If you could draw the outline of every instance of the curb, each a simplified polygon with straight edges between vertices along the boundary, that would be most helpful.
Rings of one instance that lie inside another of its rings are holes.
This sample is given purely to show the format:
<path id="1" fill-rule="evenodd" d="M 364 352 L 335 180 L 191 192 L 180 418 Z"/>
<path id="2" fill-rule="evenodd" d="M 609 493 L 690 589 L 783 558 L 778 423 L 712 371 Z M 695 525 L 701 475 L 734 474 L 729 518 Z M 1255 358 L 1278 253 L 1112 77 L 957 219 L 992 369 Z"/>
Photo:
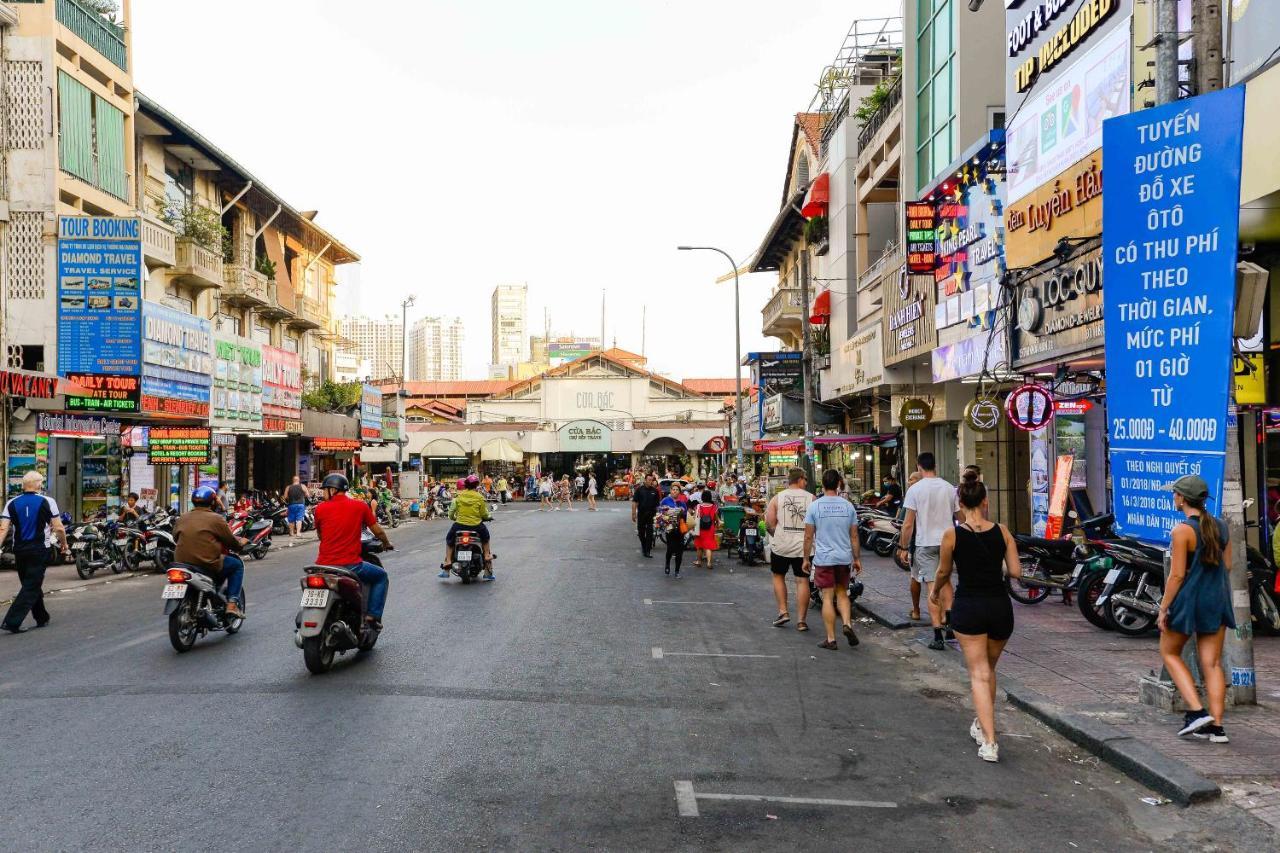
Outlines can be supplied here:
<path id="1" fill-rule="evenodd" d="M 1182 761 L 1167 756 L 1154 747 L 1134 738 L 1117 728 L 1087 715 L 1069 711 L 1011 677 L 1001 675 L 999 683 L 1010 705 L 1039 720 L 1074 743 L 1090 752 L 1131 778 L 1183 806 L 1209 801 L 1220 797 L 1222 792 L 1219 786 Z M 936 661 L 961 676 L 966 676 L 962 657 L 944 652 L 926 652 L 928 659 Z"/>
<path id="2" fill-rule="evenodd" d="M 888 614 L 884 608 L 877 604 L 872 604 L 860 598 L 852 604 L 854 609 L 866 615 L 883 626 L 893 630 L 899 630 L 913 627 L 914 623 L 900 616 Z"/>
<path id="3" fill-rule="evenodd" d="M 1157 749 L 1124 733 L 1119 729 L 1084 715 L 1071 712 L 1055 704 L 1034 690 L 1005 679 L 1004 689 L 1010 704 L 1038 719 L 1073 742 L 1094 753 L 1120 771 L 1182 805 L 1188 805 L 1218 798 L 1221 794 L 1220 787 L 1183 762 L 1166 756 Z"/>

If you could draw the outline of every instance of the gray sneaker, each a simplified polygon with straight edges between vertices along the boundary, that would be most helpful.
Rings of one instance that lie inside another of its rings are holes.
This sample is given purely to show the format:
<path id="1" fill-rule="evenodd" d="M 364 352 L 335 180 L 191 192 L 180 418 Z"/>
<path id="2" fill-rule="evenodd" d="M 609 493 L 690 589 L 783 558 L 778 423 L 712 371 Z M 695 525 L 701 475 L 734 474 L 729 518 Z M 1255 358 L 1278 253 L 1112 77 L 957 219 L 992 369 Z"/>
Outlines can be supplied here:
<path id="1" fill-rule="evenodd" d="M 1205 709 L 1193 711 L 1187 711 L 1184 715 L 1184 724 L 1178 732 L 1179 737 L 1195 733 L 1214 724 L 1214 719 Z"/>

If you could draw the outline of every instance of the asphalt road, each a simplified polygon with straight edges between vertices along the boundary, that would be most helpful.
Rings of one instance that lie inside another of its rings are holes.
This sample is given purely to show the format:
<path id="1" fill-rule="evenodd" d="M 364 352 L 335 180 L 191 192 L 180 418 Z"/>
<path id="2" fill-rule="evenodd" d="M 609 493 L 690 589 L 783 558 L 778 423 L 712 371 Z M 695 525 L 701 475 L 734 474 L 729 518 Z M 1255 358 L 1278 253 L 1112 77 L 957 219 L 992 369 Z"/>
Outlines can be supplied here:
<path id="1" fill-rule="evenodd" d="M 436 579 L 443 522 L 416 523 L 392 532 L 398 550 L 385 556 L 392 581 L 384 632 L 374 653 L 345 657 L 328 676 L 310 676 L 291 638 L 301 565 L 314 556 L 314 546 L 283 550 L 248 566 L 249 619 L 240 635 L 205 637 L 190 654 L 177 656 L 168 643 L 156 575 L 50 597 L 51 626 L 0 640 L 0 846 L 4 850 L 332 849 L 595 849 L 1126 850 L 1267 847 L 1226 805 L 1183 810 L 1140 802 L 1152 793 L 1103 766 L 1030 720 L 1001 708 L 1002 762 L 983 764 L 966 732 L 972 715 L 958 686 L 882 645 L 869 624 L 858 649 L 819 650 L 817 634 L 774 629 L 767 568 L 746 569 L 722 557 L 713 573 L 688 567 L 678 583 L 662 575 L 661 559 L 643 560 L 623 505 L 605 503 L 598 514 L 503 508 L 494 527 L 499 581 L 474 587 Z"/>

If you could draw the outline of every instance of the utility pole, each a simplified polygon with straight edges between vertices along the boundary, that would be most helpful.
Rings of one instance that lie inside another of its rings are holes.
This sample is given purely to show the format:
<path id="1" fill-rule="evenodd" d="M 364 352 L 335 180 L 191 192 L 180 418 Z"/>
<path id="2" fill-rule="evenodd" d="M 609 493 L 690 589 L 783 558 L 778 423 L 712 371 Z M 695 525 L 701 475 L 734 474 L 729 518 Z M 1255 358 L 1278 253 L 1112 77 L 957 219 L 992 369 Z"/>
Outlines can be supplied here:
<path id="1" fill-rule="evenodd" d="M 407 309 L 416 303 L 416 297 L 411 294 L 402 301 L 402 354 L 400 370 L 400 383 L 396 393 L 398 400 L 402 400 L 407 394 L 407 375 L 406 370 L 408 342 Z M 408 436 L 397 435 L 397 474 L 404 472 L 404 451 Z M 397 411 L 401 407 L 397 405 Z"/>
<path id="2" fill-rule="evenodd" d="M 801 277 L 802 367 L 804 431 L 803 440 L 803 468 L 811 488 L 815 487 L 814 469 L 812 398 L 812 353 L 809 317 L 810 291 L 810 277 L 808 244 L 806 239 L 800 251 Z"/>
<path id="3" fill-rule="evenodd" d="M 1226 632 L 1223 653 L 1223 664 L 1228 685 L 1232 687 L 1233 701 L 1236 705 L 1256 704 L 1256 681 L 1244 521 L 1243 482 L 1238 416 L 1229 414 L 1228 420 L 1223 495 L 1220 511 L 1228 525 L 1232 556 L 1229 576 L 1236 630 Z M 1193 0 L 1192 15 L 1194 34 L 1195 79 L 1198 95 L 1222 90 L 1224 81 L 1221 0 Z M 1234 389 L 1231 395 L 1231 411 L 1236 411 Z"/>
<path id="4" fill-rule="evenodd" d="M 1171 103 L 1179 98 L 1178 29 L 1177 0 L 1156 0 L 1156 62 L 1155 67 L 1156 105 Z"/>

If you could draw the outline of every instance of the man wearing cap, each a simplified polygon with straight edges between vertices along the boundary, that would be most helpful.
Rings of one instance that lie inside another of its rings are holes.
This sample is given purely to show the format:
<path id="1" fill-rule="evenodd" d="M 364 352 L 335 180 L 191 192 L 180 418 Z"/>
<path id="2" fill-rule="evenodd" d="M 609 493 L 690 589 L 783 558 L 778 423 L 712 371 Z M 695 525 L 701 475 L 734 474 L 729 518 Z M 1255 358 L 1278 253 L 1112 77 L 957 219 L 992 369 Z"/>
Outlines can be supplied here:
<path id="1" fill-rule="evenodd" d="M 22 480 L 23 493 L 8 502 L 0 516 L 0 542 L 7 538 L 10 527 L 14 527 L 14 555 L 21 586 L 0 626 L 5 630 L 15 634 L 23 632 L 22 623 L 29 612 L 34 616 L 37 628 L 49 624 L 50 615 L 44 605 L 42 586 L 48 558 L 48 550 L 53 537 L 58 538 L 63 556 L 70 556 L 66 534 L 56 502 L 50 497 L 40 494 L 45 478 L 37 471 L 27 471 Z"/>

